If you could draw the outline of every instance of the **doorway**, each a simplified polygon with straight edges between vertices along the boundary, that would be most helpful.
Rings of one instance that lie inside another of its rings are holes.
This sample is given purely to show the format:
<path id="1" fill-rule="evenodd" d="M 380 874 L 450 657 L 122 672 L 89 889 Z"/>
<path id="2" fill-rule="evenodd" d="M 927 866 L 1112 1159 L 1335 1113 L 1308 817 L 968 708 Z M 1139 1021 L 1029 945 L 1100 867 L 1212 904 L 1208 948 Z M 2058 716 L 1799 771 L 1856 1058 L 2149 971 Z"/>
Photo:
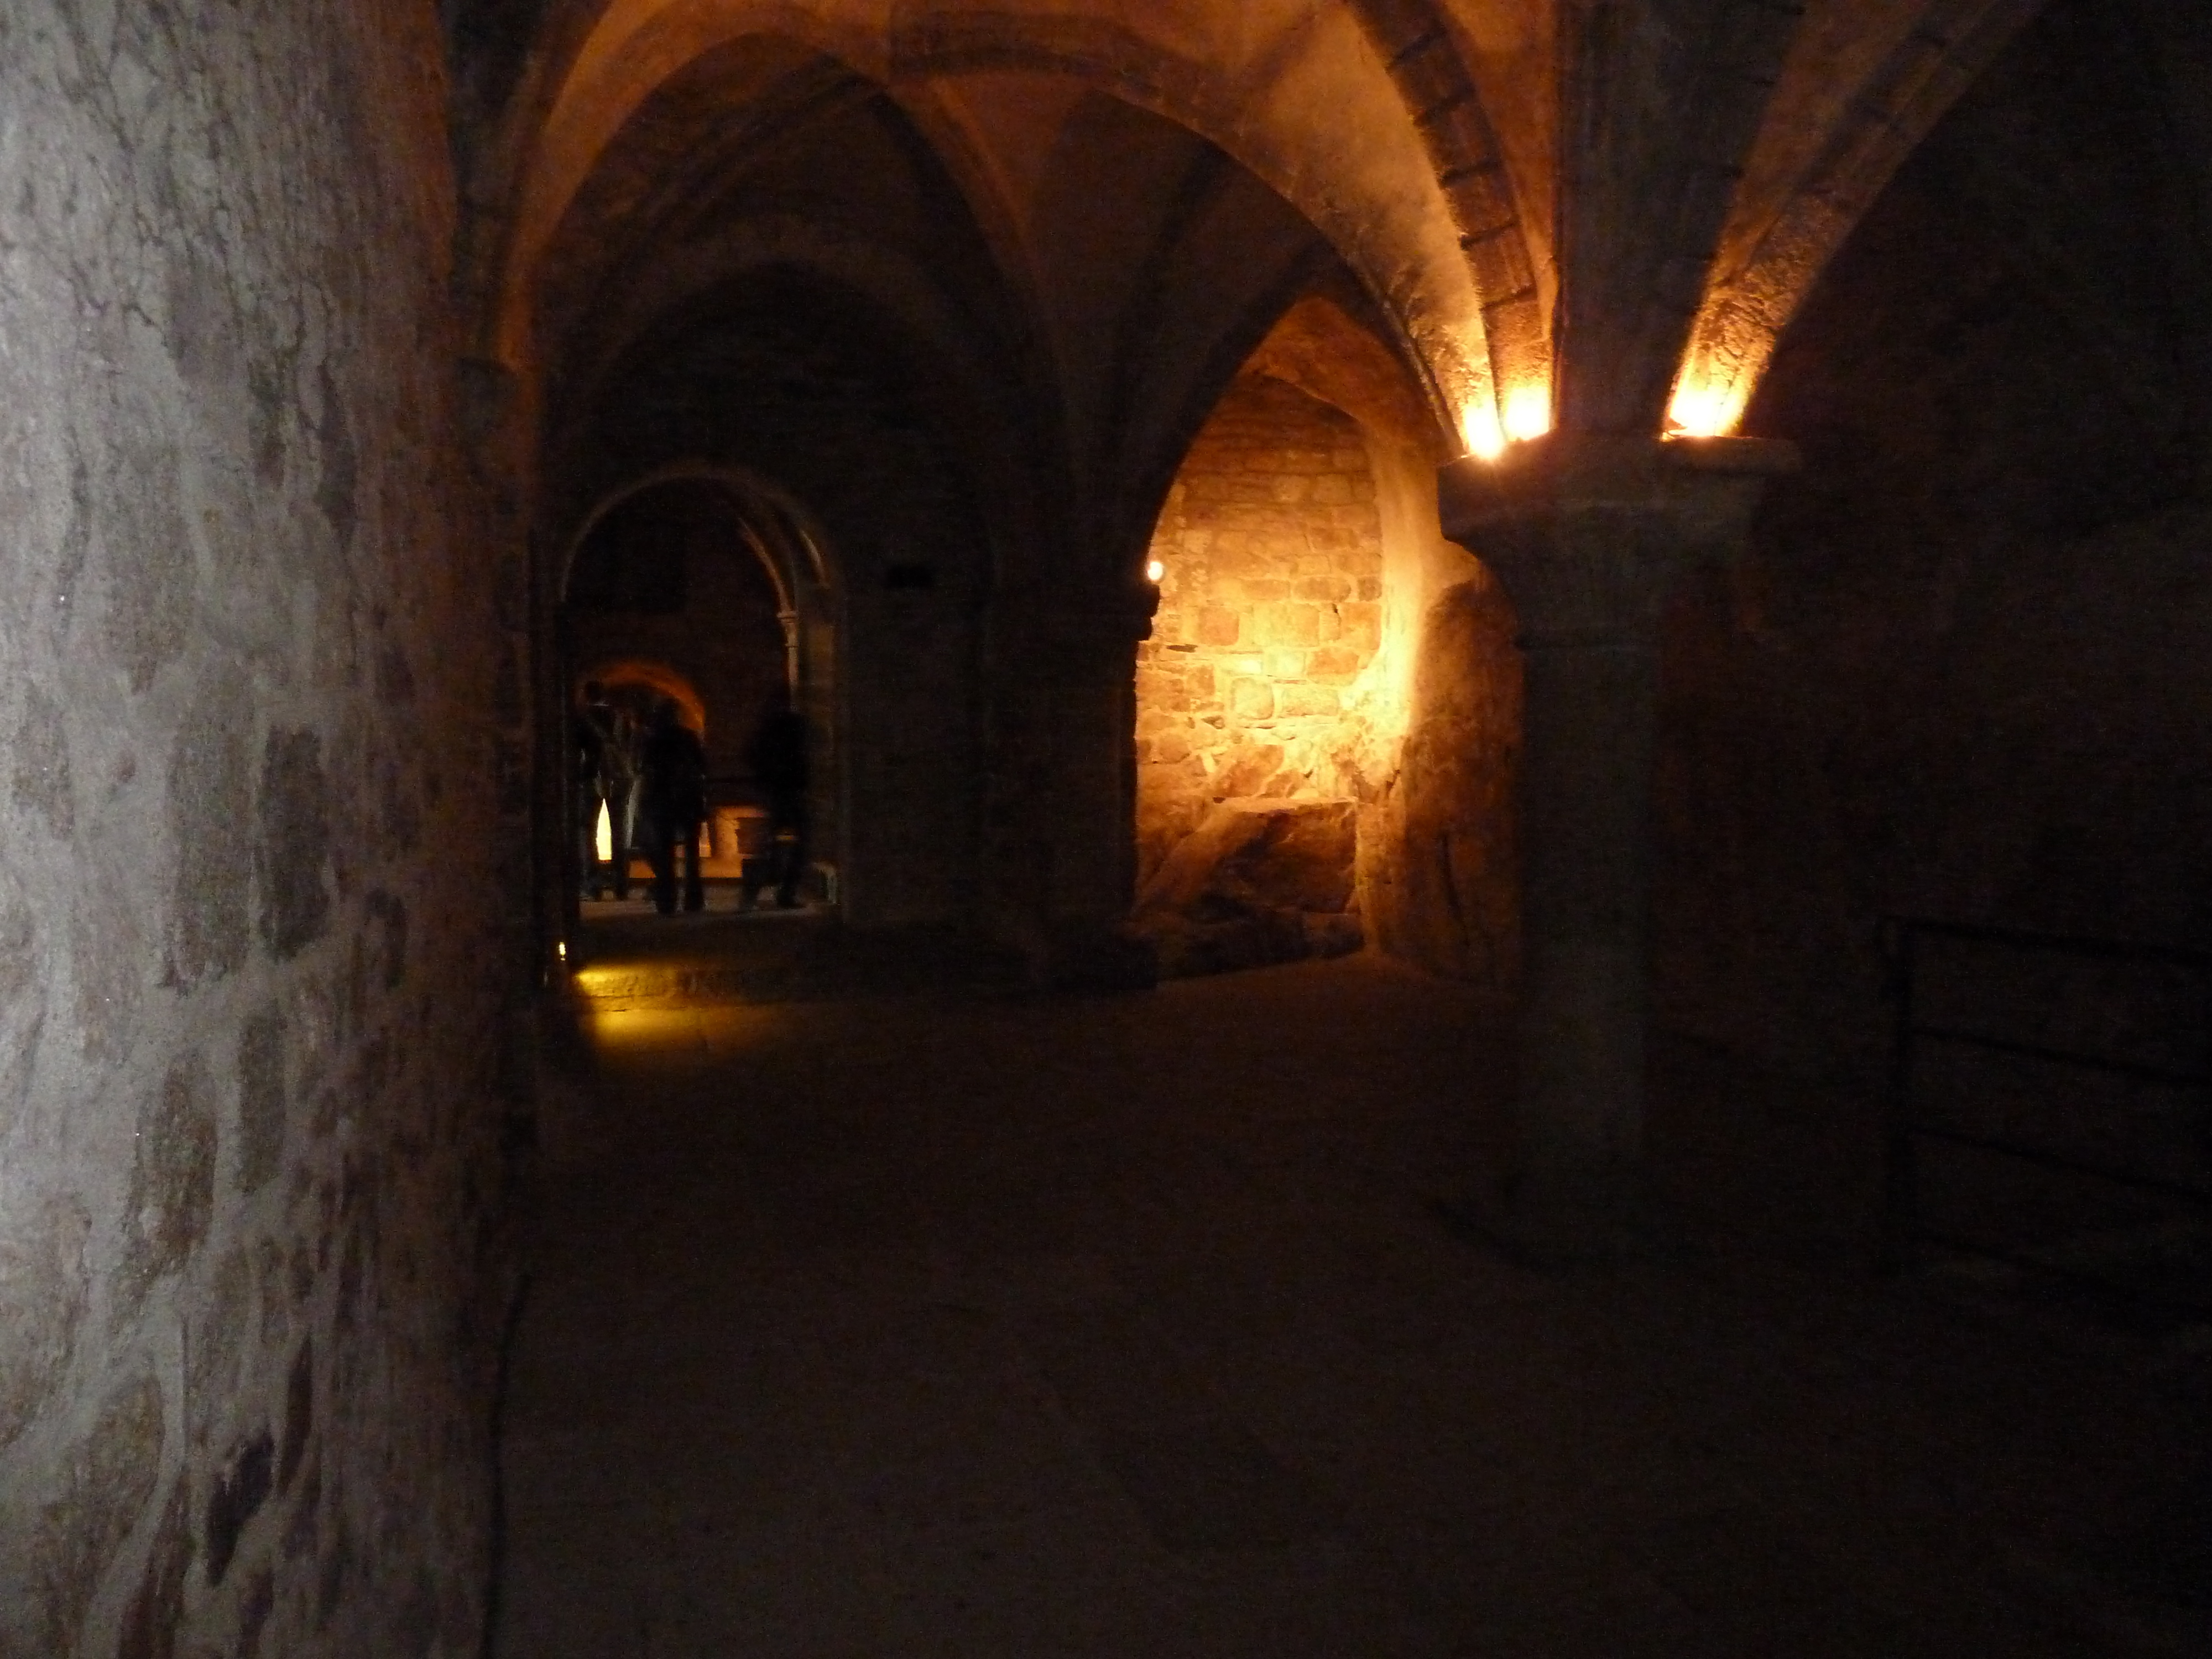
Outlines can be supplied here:
<path id="1" fill-rule="evenodd" d="M 705 474 L 657 477 L 620 493 L 590 517 L 568 562 L 560 616 L 567 708 L 586 744 L 569 745 L 566 793 L 577 829 L 574 887 L 581 901 L 635 890 L 645 872 L 634 784 L 629 814 L 621 812 L 622 787 L 583 776 L 578 757 L 610 738 L 629 750 L 605 770 L 635 780 L 640 738 L 664 708 L 698 738 L 705 760 L 706 816 L 700 851 L 713 908 L 739 906 L 765 881 L 774 885 L 777 859 L 794 860 L 795 892 L 811 909 L 836 905 L 838 862 L 836 618 L 827 562 L 800 515 L 755 480 Z M 792 710 L 806 734 L 805 836 L 777 852 L 772 785 L 762 775 L 760 732 Z"/>

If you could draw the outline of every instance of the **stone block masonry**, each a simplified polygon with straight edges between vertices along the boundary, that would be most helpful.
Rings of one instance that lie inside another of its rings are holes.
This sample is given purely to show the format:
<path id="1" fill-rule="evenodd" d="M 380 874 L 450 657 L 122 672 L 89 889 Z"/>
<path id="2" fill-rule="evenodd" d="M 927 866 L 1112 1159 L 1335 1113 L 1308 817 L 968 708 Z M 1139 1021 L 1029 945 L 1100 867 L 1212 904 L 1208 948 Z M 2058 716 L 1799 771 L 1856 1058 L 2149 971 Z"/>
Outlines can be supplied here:
<path id="1" fill-rule="evenodd" d="M 1139 925 L 1152 939 L 1168 975 L 1216 971 L 1358 948 L 1362 938 L 1355 890 L 1357 795 L 1387 769 L 1371 752 L 1395 738 L 1379 732 L 1375 680 L 1382 641 L 1384 546 L 1376 478 L 1359 428 L 1338 410 L 1267 375 L 1249 374 L 1232 386 L 1190 449 L 1156 532 L 1152 555 L 1163 568 L 1160 609 L 1137 666 Z"/>
<path id="2" fill-rule="evenodd" d="M 227 1655 L 454 1656 L 478 1650 L 488 1564 L 489 1360 L 502 1297 L 486 1246 L 498 1229 L 500 1092 L 501 849 L 495 766 L 495 564 L 459 459 L 445 292 L 453 207 L 434 9 L 318 3 L 112 8 L 24 0 L 0 14 L 0 1654 L 8 1659 Z"/>
<path id="3" fill-rule="evenodd" d="M 1305 801 L 1346 798 L 1354 793 L 1355 758 L 1368 734 L 1364 682 L 1382 646 L 1382 545 L 1375 480 L 1359 428 L 1346 416 L 1281 382 L 1255 374 L 1235 383 L 1192 447 L 1157 530 L 1152 556 L 1165 568 L 1152 638 L 1140 648 L 1138 672 L 1138 830 L 1140 883 L 1149 879 L 1222 800 L 1251 797 Z"/>

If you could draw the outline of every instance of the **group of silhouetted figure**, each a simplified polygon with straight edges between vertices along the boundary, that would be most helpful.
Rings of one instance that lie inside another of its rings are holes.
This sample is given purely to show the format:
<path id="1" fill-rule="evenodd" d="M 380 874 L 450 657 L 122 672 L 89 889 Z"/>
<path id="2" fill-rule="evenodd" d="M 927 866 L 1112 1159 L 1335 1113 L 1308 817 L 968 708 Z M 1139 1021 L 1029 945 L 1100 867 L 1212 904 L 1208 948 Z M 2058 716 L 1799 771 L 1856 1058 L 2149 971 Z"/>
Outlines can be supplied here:
<path id="1" fill-rule="evenodd" d="M 587 682 L 574 728 L 583 896 L 629 896 L 632 854 L 642 851 L 652 872 L 652 896 L 660 915 L 704 908 L 702 841 L 709 812 L 706 757 L 700 735 L 685 724 L 673 698 L 659 697 L 643 722 L 609 699 L 603 684 Z M 742 859 L 742 903 L 752 908 L 763 889 L 773 887 L 780 908 L 796 907 L 805 864 L 808 737 L 804 716 L 780 693 L 753 733 L 744 756 L 755 788 L 767 809 L 769 841 L 766 855 Z M 599 858 L 599 825 L 603 814 L 609 823 L 611 858 Z"/>

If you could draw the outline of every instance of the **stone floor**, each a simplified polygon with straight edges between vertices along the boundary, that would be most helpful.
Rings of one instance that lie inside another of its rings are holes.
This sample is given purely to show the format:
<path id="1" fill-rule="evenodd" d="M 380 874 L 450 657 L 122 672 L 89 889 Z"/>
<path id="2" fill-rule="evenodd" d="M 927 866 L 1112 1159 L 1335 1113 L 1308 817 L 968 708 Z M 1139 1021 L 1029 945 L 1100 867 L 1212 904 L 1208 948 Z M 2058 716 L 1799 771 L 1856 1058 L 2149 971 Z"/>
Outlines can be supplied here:
<path id="1" fill-rule="evenodd" d="M 1875 1142 L 1863 1109 L 1764 1086 L 1681 1047 L 1663 1055 L 1655 1130 L 1661 1176 L 1679 1199 L 1666 1259 L 1610 1271 L 1534 1273 L 1453 1236 L 1435 1209 L 1498 1152 L 1499 1047 L 1494 1018 L 1460 990 L 1361 957 L 1176 984 L 1147 996 L 1042 1001 L 924 972 L 935 992 L 698 1007 L 616 989 L 591 1016 L 592 1075 L 550 1091 L 537 1237 L 504 1413 L 505 1564 L 497 1651 L 509 1659 L 834 1659 L 1476 1656 L 2039 1656 L 2212 1652 L 2212 1532 L 2204 1334 L 2112 1327 L 1962 1276 L 1884 1282 L 1866 1271 Z M 662 946 L 640 931 L 597 942 L 598 960 L 636 962 Z M 771 936 L 724 923 L 720 950 L 742 956 Z"/>

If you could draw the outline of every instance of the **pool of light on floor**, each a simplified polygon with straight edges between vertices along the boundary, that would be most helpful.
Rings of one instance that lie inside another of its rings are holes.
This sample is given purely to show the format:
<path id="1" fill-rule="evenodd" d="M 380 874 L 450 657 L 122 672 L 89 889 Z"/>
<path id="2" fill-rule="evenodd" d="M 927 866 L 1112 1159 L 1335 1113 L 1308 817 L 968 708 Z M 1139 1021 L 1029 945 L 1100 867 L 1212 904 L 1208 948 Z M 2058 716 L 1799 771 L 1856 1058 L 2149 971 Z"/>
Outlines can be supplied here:
<path id="1" fill-rule="evenodd" d="M 617 994 L 625 983 L 635 977 L 634 970 L 591 967 L 575 969 L 571 977 L 577 988 L 586 996 L 596 999 Z"/>
<path id="2" fill-rule="evenodd" d="M 762 1046 L 793 1023 L 793 1005 L 741 1006 L 721 1002 L 703 1002 L 697 1005 L 592 1008 L 585 1012 L 584 1024 L 592 1046 L 608 1058 L 629 1058 L 687 1054 L 703 1058 L 726 1059 Z"/>

